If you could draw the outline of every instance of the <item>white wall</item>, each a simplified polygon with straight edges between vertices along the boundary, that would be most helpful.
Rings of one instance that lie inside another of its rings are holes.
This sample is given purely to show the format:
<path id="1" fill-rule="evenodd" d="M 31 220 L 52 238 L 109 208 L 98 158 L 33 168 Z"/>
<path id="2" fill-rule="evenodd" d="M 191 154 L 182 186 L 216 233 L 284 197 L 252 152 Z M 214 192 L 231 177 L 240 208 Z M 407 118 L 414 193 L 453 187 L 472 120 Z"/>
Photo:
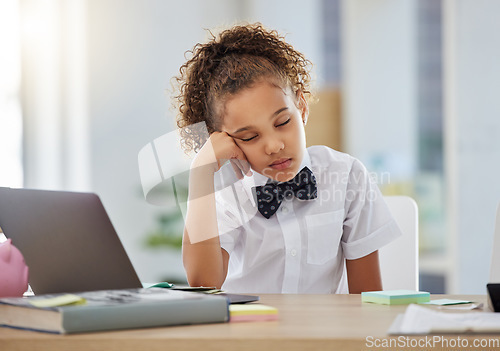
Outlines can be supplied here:
<path id="1" fill-rule="evenodd" d="M 417 134 L 416 111 L 417 88 L 416 73 L 417 66 L 416 45 L 416 9 L 414 0 L 343 0 L 342 5 L 342 32 L 343 115 L 345 148 L 347 152 L 361 159 L 371 171 L 391 172 L 391 181 L 409 180 L 415 174 L 417 158 Z"/>
<path id="2" fill-rule="evenodd" d="M 454 274 L 451 288 L 452 292 L 484 294 L 488 278 L 493 238 L 495 211 L 500 198 L 500 101 L 497 96 L 500 89 L 500 24 L 497 17 L 500 12 L 500 2 L 495 0 L 446 0 L 445 5 L 445 66 L 446 146 L 445 153 L 448 190 L 447 208 L 449 213 L 449 243 L 454 252 L 453 259 Z"/>
<path id="3" fill-rule="evenodd" d="M 300 0 L 246 0 L 245 12 L 245 19 L 251 22 L 259 21 L 269 28 L 276 29 L 282 34 L 286 36 L 286 40 L 307 57 L 313 64 L 313 75 L 319 86 L 322 84 L 323 57 L 322 46 L 322 12 L 321 0 L 308 0 L 307 2 Z"/>

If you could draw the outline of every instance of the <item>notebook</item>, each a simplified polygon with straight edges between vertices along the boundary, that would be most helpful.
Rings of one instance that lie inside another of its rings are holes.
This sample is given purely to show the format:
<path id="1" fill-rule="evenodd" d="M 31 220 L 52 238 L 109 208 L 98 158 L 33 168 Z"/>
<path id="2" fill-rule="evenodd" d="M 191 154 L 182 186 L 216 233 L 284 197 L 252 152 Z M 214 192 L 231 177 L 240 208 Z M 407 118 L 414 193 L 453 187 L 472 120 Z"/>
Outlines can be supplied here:
<path id="1" fill-rule="evenodd" d="M 29 269 L 29 282 L 34 294 L 40 294 L 117 289 L 138 288 L 142 285 L 126 252 L 97 194 L 26 189 L 0 188 L 0 225 L 6 237 L 12 239 L 12 243 L 22 252 Z"/>

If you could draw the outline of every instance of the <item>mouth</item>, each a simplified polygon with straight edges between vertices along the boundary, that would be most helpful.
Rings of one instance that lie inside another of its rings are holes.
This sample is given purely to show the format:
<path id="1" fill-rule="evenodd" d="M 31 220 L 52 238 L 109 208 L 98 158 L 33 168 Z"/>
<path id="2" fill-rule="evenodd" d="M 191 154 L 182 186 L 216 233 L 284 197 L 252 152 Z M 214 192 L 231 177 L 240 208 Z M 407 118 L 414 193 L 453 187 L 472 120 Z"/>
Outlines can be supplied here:
<path id="1" fill-rule="evenodd" d="M 292 159 L 290 158 L 282 158 L 275 161 L 269 165 L 271 168 L 281 170 L 281 169 L 285 169 L 289 167 L 292 161 Z"/>

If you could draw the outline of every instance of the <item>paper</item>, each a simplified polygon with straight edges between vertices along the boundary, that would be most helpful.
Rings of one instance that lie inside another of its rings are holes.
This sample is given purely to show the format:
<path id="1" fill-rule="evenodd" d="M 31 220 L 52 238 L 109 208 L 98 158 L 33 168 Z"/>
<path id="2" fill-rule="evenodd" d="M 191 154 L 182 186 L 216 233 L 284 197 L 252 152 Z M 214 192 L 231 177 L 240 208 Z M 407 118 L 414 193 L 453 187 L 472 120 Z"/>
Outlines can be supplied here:
<path id="1" fill-rule="evenodd" d="M 458 313 L 437 311 L 420 305 L 412 304 L 407 307 L 404 314 L 398 316 L 391 326 L 388 332 L 391 335 L 409 335 L 414 334 L 418 335 L 446 333 L 496 333 L 500 332 L 500 313 L 483 312 Z"/>
<path id="2" fill-rule="evenodd" d="M 188 291 L 197 292 L 201 292 L 209 294 L 213 294 L 218 293 L 223 291 L 214 287 L 193 286 L 186 286 L 182 285 L 176 286 L 178 285 L 173 285 L 171 289 L 174 290 Z"/>
<path id="3" fill-rule="evenodd" d="M 422 304 L 439 305 L 441 306 L 446 305 L 450 305 L 465 304 L 472 303 L 472 301 L 459 300 L 447 299 L 440 299 L 436 300 L 430 300 L 432 301 L 422 303 Z"/>
<path id="4" fill-rule="evenodd" d="M 86 300 L 79 296 L 70 294 L 63 295 L 51 298 L 41 299 L 33 299 L 28 302 L 34 306 L 39 308 L 43 308 L 63 306 L 81 304 L 85 304 Z"/>
<path id="5" fill-rule="evenodd" d="M 213 294 L 222 292 L 223 291 L 214 287 L 205 287 L 201 286 L 197 287 L 193 287 L 185 285 L 180 285 L 178 286 L 174 284 L 166 282 L 160 282 L 152 284 L 148 283 L 143 283 L 143 287 L 148 288 L 167 288 L 173 290 L 192 291 L 197 292 L 201 292 L 209 294 Z"/>
<path id="6" fill-rule="evenodd" d="M 145 287 L 150 288 L 154 287 L 163 288 L 172 288 L 174 285 L 170 283 L 166 282 L 158 282 L 160 283 L 149 284 Z"/>
<path id="7" fill-rule="evenodd" d="M 457 310 L 470 310 L 479 309 L 479 310 L 483 309 L 484 305 L 483 303 L 477 303 L 479 304 L 470 303 L 472 304 L 456 305 L 451 305 L 439 306 L 440 309 Z"/>

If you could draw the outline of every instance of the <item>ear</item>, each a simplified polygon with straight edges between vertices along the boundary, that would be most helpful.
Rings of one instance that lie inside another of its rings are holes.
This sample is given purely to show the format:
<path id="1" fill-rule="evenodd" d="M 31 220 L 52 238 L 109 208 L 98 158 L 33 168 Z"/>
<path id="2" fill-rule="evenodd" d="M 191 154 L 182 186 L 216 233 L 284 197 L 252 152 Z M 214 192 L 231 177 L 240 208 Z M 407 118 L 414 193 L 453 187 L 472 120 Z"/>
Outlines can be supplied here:
<path id="1" fill-rule="evenodd" d="M 296 96 L 298 104 L 298 109 L 301 111 L 302 119 L 305 126 L 307 123 L 308 118 L 309 114 L 309 108 L 308 103 L 302 90 L 298 90 L 296 94 Z"/>

